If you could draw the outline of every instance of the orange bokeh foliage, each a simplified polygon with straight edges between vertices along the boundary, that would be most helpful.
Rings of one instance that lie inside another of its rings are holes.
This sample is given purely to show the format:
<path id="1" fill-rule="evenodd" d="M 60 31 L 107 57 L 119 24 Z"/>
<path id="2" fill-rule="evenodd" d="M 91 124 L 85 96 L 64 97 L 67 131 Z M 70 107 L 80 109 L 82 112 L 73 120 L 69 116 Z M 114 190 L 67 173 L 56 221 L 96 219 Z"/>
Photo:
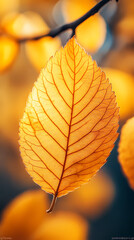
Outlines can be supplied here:
<path id="1" fill-rule="evenodd" d="M 9 235 L 12 240 L 42 240 L 46 239 L 53 240 L 65 240 L 69 239 L 74 240 L 86 240 L 87 230 L 87 225 L 86 221 L 77 215 L 69 212 L 68 213 L 62 212 L 57 213 L 52 216 L 48 216 L 45 212 L 45 210 L 48 205 L 48 201 L 45 194 L 39 190 L 34 191 L 29 191 L 22 194 L 16 198 L 7 206 L 2 215 L 2 218 L 0 224 L 0 238 L 9 238 Z"/>
<path id="2" fill-rule="evenodd" d="M 126 176 L 131 187 L 134 191 L 134 117 L 130 119 L 129 119 L 123 127 L 121 133 L 120 141 L 119 146 L 119 150 L 118 148 L 119 154 L 119 161 L 120 163 L 125 176 Z"/>
<path id="3" fill-rule="evenodd" d="M 33 236 L 32 240 L 42 240 L 46 239 L 53 240 L 86 240 L 87 238 L 87 223 L 79 216 L 70 212 L 58 212 L 50 216 L 47 216 L 47 218 L 37 230 Z M 88 232 L 89 230 L 89 225 L 88 227 Z"/>
<path id="4" fill-rule="evenodd" d="M 101 173 L 93 177 L 89 183 L 85 184 L 75 191 L 69 194 L 64 200 L 62 198 L 59 202 L 58 209 L 63 207 L 63 209 L 68 209 L 70 210 L 79 212 L 91 218 L 95 218 L 100 216 L 101 214 L 105 212 L 108 207 L 109 207 L 113 200 L 115 195 L 115 187 L 112 181 L 108 176 L 107 174 Z"/>
<path id="5" fill-rule="evenodd" d="M 4 211 L 2 217 L 2 219 L 0 225 L 0 237 L 9 237 L 9 236 L 13 238 L 13 240 L 23 239 L 29 239 L 35 229 L 39 227 L 39 225 L 43 222 L 44 218 L 45 209 L 48 205 L 48 201 L 45 194 L 41 191 L 39 190 L 37 191 L 29 191 L 20 195 L 11 202 Z"/>
<path id="6" fill-rule="evenodd" d="M 28 41 L 26 44 L 26 52 L 29 59 L 36 69 L 39 71 L 45 66 L 50 57 L 54 55 L 57 50 L 59 50 L 59 49 L 61 45 L 60 39 L 58 37 L 54 38 L 48 37 L 46 37 L 36 41 Z"/>
<path id="7" fill-rule="evenodd" d="M 118 106 L 120 107 L 120 115 L 121 119 L 124 119 L 133 114 L 134 108 L 134 77 L 131 75 L 119 70 L 110 68 L 103 68 L 104 71 L 112 84 L 113 89 L 115 92 L 117 99 Z"/>
<path id="8" fill-rule="evenodd" d="M 104 164 L 112 149 L 117 138 L 118 120 L 119 118 L 115 95 L 111 89 L 111 85 L 105 75 L 92 59 L 85 52 L 76 41 L 73 37 L 62 50 L 56 53 L 54 57 L 50 59 L 45 69 L 43 69 L 29 96 L 25 112 L 20 124 L 20 148 L 22 157 L 27 170 L 35 182 L 40 185 L 42 189 L 59 197 L 66 194 L 78 187 L 83 183 L 87 182 L 100 168 Z"/>
<path id="9" fill-rule="evenodd" d="M 9 13 L 9 12 L 17 10 L 19 6 L 20 0 L 11 0 L 13 1 L 6 0 L 2 1 L 4 0 L 0 0 L 0 15 L 4 16 L 3 15 L 8 13 Z"/>
<path id="10" fill-rule="evenodd" d="M 11 65 L 14 61 L 18 53 L 19 49 L 19 44 L 15 41 L 12 39 L 5 36 L 0 36 L 0 72 L 2 72 L 6 70 L 7 68 L 11 66 Z"/>
<path id="11" fill-rule="evenodd" d="M 130 16 L 132 15 L 128 16 L 127 16 L 120 20 L 116 27 L 116 31 L 117 35 L 119 35 L 123 38 L 125 39 L 123 40 L 128 40 L 128 41 L 133 43 L 134 41 L 134 16 Z"/>
<path id="12" fill-rule="evenodd" d="M 97 51 L 102 45 L 104 42 L 106 35 L 106 25 L 104 19 L 99 15 L 101 14 L 95 14 L 95 15 L 88 19 L 77 27 L 76 32 L 76 36 L 78 40 L 78 41 L 85 49 L 91 53 L 93 53 Z M 66 21 L 68 22 L 73 21 L 80 17 L 92 8 L 97 2 L 94 0 L 91 1 L 87 0 L 82 0 L 84 1 L 78 0 L 62 0 L 62 5 L 63 15 Z"/>
<path id="13" fill-rule="evenodd" d="M 39 14 L 38 14 L 34 12 L 30 11 L 28 12 L 20 13 L 18 12 L 12 13 L 5 16 L 2 20 L 2 21 L 1 25 L 4 32 L 15 38 L 20 39 L 29 37 L 33 37 L 37 36 L 41 34 L 47 33 L 49 30 L 48 26 L 47 25 L 44 21 Z"/>
<path id="14" fill-rule="evenodd" d="M 3 18 L 1 26 L 2 26 L 2 31 L 16 39 L 32 38 L 40 35 L 45 34 L 50 30 L 48 26 L 38 13 L 34 13 L 36 12 L 28 11 L 30 12 L 18 13 L 13 13 L 8 15 L 7 14 L 5 18 Z M 46 37 L 40 39 L 36 41 L 26 41 L 25 45 L 28 58 L 37 70 L 40 71 L 42 67 L 44 67 L 46 63 L 52 55 L 54 55 L 56 51 L 60 48 L 61 44 L 60 40 L 57 36 L 57 38 Z M 10 62 L 13 59 L 9 58 Z"/>
<path id="15" fill-rule="evenodd" d="M 133 16 L 134 12 L 134 1 L 133 0 L 129 0 L 129 4 L 128 5 L 128 1 L 124 0 L 122 0 L 120 7 L 121 8 L 121 12 L 123 15 L 130 16 L 130 15 Z"/>

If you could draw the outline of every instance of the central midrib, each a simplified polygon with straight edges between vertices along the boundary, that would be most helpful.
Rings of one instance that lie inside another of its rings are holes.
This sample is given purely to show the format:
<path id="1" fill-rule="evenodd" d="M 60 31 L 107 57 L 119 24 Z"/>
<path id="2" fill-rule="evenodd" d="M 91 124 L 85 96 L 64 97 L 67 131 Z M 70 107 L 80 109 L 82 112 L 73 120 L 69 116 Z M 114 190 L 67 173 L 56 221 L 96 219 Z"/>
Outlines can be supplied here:
<path id="1" fill-rule="evenodd" d="M 72 120 L 74 105 L 74 101 L 75 87 L 75 57 L 74 50 L 74 46 L 73 46 L 74 62 L 74 83 L 73 88 L 72 101 L 72 105 L 70 119 L 68 134 L 67 141 L 65 156 L 64 161 L 63 167 L 60 179 L 55 193 L 55 198 L 57 197 L 59 189 L 62 179 L 64 172 L 65 167 L 67 158 L 69 145 L 70 135 L 71 130 Z"/>

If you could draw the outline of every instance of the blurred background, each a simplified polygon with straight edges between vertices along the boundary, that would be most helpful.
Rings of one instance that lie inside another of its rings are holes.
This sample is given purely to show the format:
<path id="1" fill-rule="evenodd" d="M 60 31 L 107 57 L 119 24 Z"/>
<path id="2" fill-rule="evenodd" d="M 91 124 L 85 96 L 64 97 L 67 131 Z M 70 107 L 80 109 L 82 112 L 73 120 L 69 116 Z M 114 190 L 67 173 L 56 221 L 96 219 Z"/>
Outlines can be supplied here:
<path id="1" fill-rule="evenodd" d="M 0 231 L 0 239 L 8 238 L 17 240 L 26 239 L 51 239 L 98 240 L 108 240 L 126 237 L 130 239 L 134 238 L 134 194 L 122 172 L 121 166 L 118 161 L 118 149 L 119 137 L 116 142 L 115 147 L 109 157 L 107 162 L 89 184 L 84 185 L 79 189 L 59 199 L 57 202 L 54 215 L 47 216 L 45 212 L 51 198 L 36 185 L 26 171 L 20 156 L 18 140 L 19 138 L 19 122 L 22 117 L 28 96 L 37 78 L 42 67 L 44 67 L 50 56 L 54 54 L 60 47 L 65 45 L 71 34 L 70 31 L 61 34 L 54 39 L 48 38 L 43 38 L 37 41 L 29 41 L 20 43 L 14 39 L 20 40 L 25 37 L 30 37 L 45 33 L 50 29 L 74 20 L 81 16 L 94 6 L 99 1 L 91 0 L 37 0 L 11 0 L 0 0 L 0 220 L 0 230 L 2 226 L 7 235 L 5 236 Z M 76 37 L 78 41 L 101 67 L 105 72 L 111 83 L 117 97 L 118 106 L 120 107 L 120 124 L 119 133 L 126 120 L 134 115 L 134 0 L 121 0 L 117 3 L 113 0 L 108 3 L 100 12 L 86 21 L 77 28 L 76 33 Z M 31 216 L 35 219 L 40 219 L 34 224 Z M 39 207 L 40 211 L 36 211 Z"/>

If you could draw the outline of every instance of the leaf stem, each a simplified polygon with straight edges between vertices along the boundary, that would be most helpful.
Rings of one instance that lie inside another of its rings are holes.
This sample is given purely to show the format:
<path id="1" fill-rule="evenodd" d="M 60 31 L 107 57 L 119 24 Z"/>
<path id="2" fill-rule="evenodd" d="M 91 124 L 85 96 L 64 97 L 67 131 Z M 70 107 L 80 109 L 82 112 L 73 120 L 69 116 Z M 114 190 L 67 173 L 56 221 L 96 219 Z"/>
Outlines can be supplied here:
<path id="1" fill-rule="evenodd" d="M 90 17 L 97 13 L 101 8 L 109 2 L 113 0 L 102 0 L 97 4 L 85 14 L 81 17 L 76 20 L 69 23 L 63 25 L 54 29 L 50 30 L 47 34 L 43 34 L 35 37 L 27 38 L 18 39 L 19 42 L 24 42 L 30 40 L 37 40 L 42 38 L 47 37 L 49 36 L 54 38 L 55 37 L 61 33 L 69 29 L 72 29 L 72 32 L 74 36 L 75 30 L 81 23 L 82 23 Z M 117 2 L 118 2 L 118 0 L 114 0 Z"/>
<path id="2" fill-rule="evenodd" d="M 52 212 L 53 209 L 56 201 L 57 199 L 57 195 L 55 195 L 57 194 L 53 195 L 53 198 L 49 209 L 45 211 L 48 213 Z"/>

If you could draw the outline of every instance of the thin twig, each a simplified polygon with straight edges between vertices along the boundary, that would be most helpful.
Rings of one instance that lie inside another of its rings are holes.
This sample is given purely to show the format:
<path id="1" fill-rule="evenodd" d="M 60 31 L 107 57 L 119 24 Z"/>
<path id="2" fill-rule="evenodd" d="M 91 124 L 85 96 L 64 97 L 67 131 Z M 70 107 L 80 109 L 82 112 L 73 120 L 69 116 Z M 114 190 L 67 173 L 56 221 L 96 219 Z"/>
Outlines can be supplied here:
<path id="1" fill-rule="evenodd" d="M 30 40 L 36 40 L 40 39 L 44 37 L 48 37 L 49 36 L 53 38 L 60 34 L 61 33 L 70 29 L 72 30 L 72 35 L 74 35 L 75 31 L 76 28 L 82 23 L 90 17 L 97 13 L 101 8 L 109 2 L 113 0 L 103 0 L 101 1 L 97 4 L 85 14 L 81 17 L 76 20 L 69 23 L 63 25 L 54 29 L 50 30 L 47 34 L 43 34 L 35 37 L 27 38 L 18 39 L 19 42 L 24 42 Z M 118 2 L 118 0 L 114 0 L 117 2 Z"/>

